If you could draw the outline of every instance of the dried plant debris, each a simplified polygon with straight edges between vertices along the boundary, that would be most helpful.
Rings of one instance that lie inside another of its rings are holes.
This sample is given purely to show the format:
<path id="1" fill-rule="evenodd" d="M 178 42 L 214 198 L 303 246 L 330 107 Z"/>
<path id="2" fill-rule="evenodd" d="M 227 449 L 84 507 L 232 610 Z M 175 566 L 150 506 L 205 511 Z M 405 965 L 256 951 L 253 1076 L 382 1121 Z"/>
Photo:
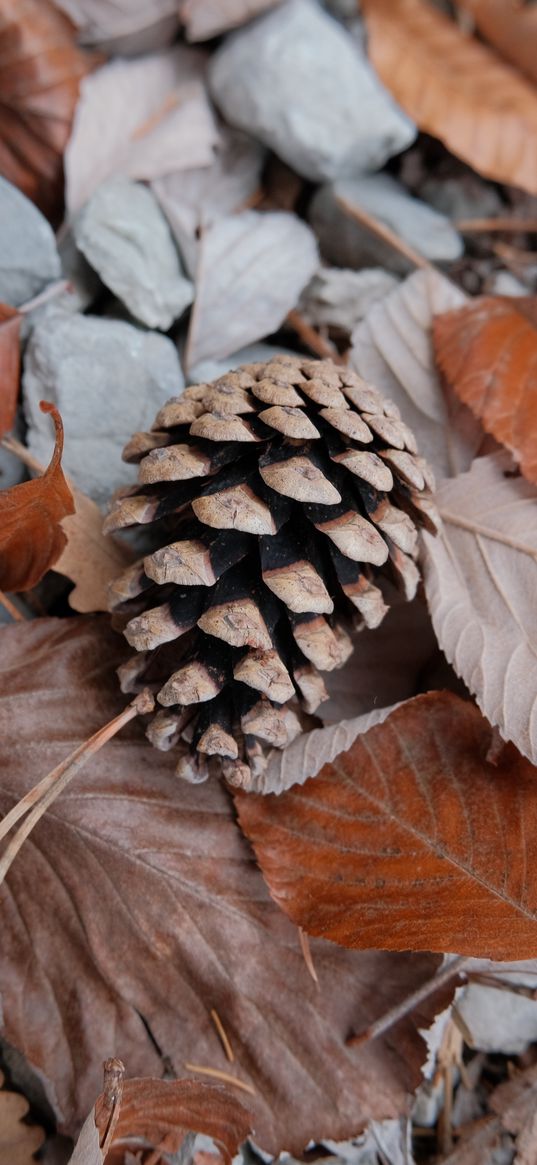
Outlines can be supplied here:
<path id="1" fill-rule="evenodd" d="M 273 902 L 237 823 L 229 795 L 220 782 L 178 790 L 172 757 L 153 751 L 134 722 L 103 750 L 39 824 L 13 864 L 2 890 L 3 953 L 0 972 L 5 1037 L 37 1068 L 62 1128 L 74 1131 L 85 1118 L 101 1085 L 101 1060 L 120 1050 L 133 1073 L 161 1077 L 165 1071 L 218 1081 L 213 1072 L 226 1072 L 235 1096 L 252 1111 L 256 1143 L 269 1152 L 300 1152 L 310 1139 L 351 1137 L 371 1116 L 397 1118 L 418 1081 L 426 1047 L 416 1028 L 428 1026 L 439 1004 L 428 998 L 389 1035 L 358 1050 L 344 1041 L 429 980 L 441 962 L 437 956 L 346 951 L 330 943 L 310 943 L 317 983 L 306 967 L 297 930 Z M 0 724 L 1 813 L 5 813 L 29 786 L 122 707 L 114 671 L 124 654 L 124 644 L 102 618 L 38 619 L 2 630 Z M 236 1058 L 230 1065 L 210 1013 L 216 1008 Z M 16 724 L 17 750 L 9 743 Z M 65 991 L 67 967 L 72 991 Z"/>
<path id="2" fill-rule="evenodd" d="M 248 787 L 267 765 L 267 745 L 283 749 L 298 736 L 327 695 L 320 673 L 342 667 L 352 653 L 351 620 L 373 628 L 381 622 L 387 607 L 378 581 L 393 577 L 409 600 L 415 595 L 419 574 L 416 564 L 418 527 L 436 530 L 430 471 L 418 454 L 414 438 L 394 407 L 356 375 L 331 363 L 278 357 L 270 364 L 247 365 L 211 384 L 193 386 L 161 408 L 151 433 L 137 434 L 125 449 L 126 460 L 140 461 L 139 486 L 119 499 L 107 521 L 108 530 L 154 525 L 155 549 L 117 581 L 112 593 L 113 606 L 124 618 L 126 639 L 140 653 L 122 673 L 125 692 L 152 683 L 162 708 L 148 730 L 151 741 L 164 749 L 178 746 L 178 773 L 191 781 L 205 780 L 215 757 L 230 782 Z"/>

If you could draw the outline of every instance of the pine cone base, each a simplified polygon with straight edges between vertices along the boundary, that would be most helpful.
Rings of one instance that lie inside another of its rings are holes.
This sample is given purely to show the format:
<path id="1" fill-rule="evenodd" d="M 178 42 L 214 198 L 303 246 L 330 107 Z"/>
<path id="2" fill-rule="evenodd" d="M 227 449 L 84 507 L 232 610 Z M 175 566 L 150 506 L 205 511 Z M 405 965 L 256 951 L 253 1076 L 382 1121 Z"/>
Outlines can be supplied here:
<path id="1" fill-rule="evenodd" d="M 156 747 L 178 751 L 177 774 L 195 783 L 220 770 L 231 783 L 249 788 L 266 766 L 271 748 L 281 749 L 317 721 L 313 717 L 327 695 L 321 673 L 343 666 L 353 650 L 351 632 L 359 626 L 377 627 L 385 615 L 384 580 L 395 581 L 408 600 L 414 596 L 420 575 L 416 563 L 419 525 L 436 530 L 432 476 L 397 408 L 356 374 L 331 362 L 279 356 L 269 363 L 246 365 L 209 384 L 195 385 L 163 406 L 150 433 L 136 433 L 124 451 L 124 460 L 139 462 L 139 484 L 119 497 L 104 527 L 109 531 L 141 524 L 148 526 L 154 549 L 113 583 L 110 602 L 136 655 L 119 670 L 122 689 L 128 693 L 150 686 L 161 706 L 148 727 L 148 737 Z"/>

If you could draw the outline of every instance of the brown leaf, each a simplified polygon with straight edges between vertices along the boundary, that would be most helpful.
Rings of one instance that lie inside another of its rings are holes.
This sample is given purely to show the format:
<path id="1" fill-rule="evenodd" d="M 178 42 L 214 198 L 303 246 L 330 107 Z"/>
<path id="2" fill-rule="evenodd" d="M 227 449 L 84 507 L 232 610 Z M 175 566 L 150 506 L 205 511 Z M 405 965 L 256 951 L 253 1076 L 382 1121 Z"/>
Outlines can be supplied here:
<path id="1" fill-rule="evenodd" d="M 89 59 L 76 46 L 71 25 L 49 0 L 0 0 L 0 173 L 17 186 L 47 214 L 52 215 L 61 207 L 63 178 L 62 157 L 69 135 L 80 79 L 88 71 Z"/>
<path id="2" fill-rule="evenodd" d="M 189 41 L 202 41 L 225 32 L 246 22 L 275 6 L 280 0 L 181 0 L 179 9 L 181 19 L 186 27 L 186 34 Z"/>
<path id="3" fill-rule="evenodd" d="M 66 543 L 66 536 L 59 523 L 66 515 L 74 513 L 74 501 L 60 465 L 63 448 L 63 426 L 59 412 L 53 405 L 43 401 L 39 403 L 42 411 L 52 416 L 56 433 L 55 448 L 49 465 L 41 477 L 19 484 L 0 492 L 0 589 L 15 592 L 31 589 L 55 563 Z"/>
<path id="4" fill-rule="evenodd" d="M 424 533 L 424 576 L 426 595 L 438 641 L 449 662 L 474 695 L 481 709 L 493 725 L 497 725 L 504 739 L 512 740 L 520 751 L 537 765 L 537 626 L 535 618 L 535 596 L 537 589 L 537 492 L 535 486 L 510 473 L 511 459 L 506 452 L 476 459 L 470 471 L 440 485 L 436 498 L 443 521 L 443 532 L 435 538 Z"/>
<path id="5" fill-rule="evenodd" d="M 450 386 L 481 421 L 485 429 L 512 451 L 527 478 L 537 485 L 537 297 L 493 297 L 483 296 L 473 300 L 462 308 L 438 316 L 433 323 L 436 359 Z"/>
<path id="6" fill-rule="evenodd" d="M 402 107 L 421 129 L 439 138 L 455 154 L 480 173 L 494 180 L 516 185 L 537 194 L 537 94 L 533 86 L 487 47 L 467 36 L 455 24 L 425 0 L 363 0 L 362 5 L 367 27 L 369 55 L 380 77 Z"/>
<path id="7" fill-rule="evenodd" d="M 443 391 L 435 365 L 432 338 L 433 316 L 465 304 L 465 295 L 443 276 L 433 271 L 419 271 L 408 277 L 379 303 L 374 304 L 352 335 L 351 365 L 366 379 L 374 384 L 397 405 L 403 418 L 416 434 L 421 453 L 433 467 L 437 479 L 468 470 L 484 438 L 482 429 L 467 407 L 463 406 L 451 390 Z"/>
<path id="8" fill-rule="evenodd" d="M 103 516 L 97 504 L 80 490 L 74 488 L 73 493 L 75 508 L 73 514 L 62 521 L 62 528 L 66 537 L 66 544 L 53 568 L 76 584 L 68 597 L 70 607 L 77 612 L 85 613 L 109 610 L 108 586 L 132 561 L 134 556 L 129 547 L 113 537 L 102 532 Z"/>
<path id="9" fill-rule="evenodd" d="M 490 1105 L 492 1111 L 500 1115 L 502 1126 L 510 1133 L 516 1135 L 516 1153 L 514 1165 L 534 1165 L 537 1158 L 537 1065 L 533 1065 L 524 1071 L 518 1072 L 509 1080 L 497 1087 L 491 1096 Z"/>
<path id="10" fill-rule="evenodd" d="M 320 987 L 313 982 L 304 961 L 296 929 L 272 902 L 248 845 L 238 829 L 230 797 L 217 781 L 191 788 L 176 781 L 171 755 L 155 753 L 134 722 L 101 751 L 33 832 L 13 864 L 2 892 L 2 956 L 0 972 L 5 1037 L 37 1067 L 62 1126 L 74 1130 L 85 1117 L 100 1086 L 102 1056 L 119 1056 L 138 1075 L 163 1075 L 163 1056 L 180 1077 L 188 1062 L 227 1072 L 254 1088 L 255 1096 L 246 1099 L 253 1112 L 256 1142 L 271 1152 L 300 1150 L 309 1139 L 338 1138 L 354 1134 L 369 1117 L 398 1116 L 418 1079 L 425 1048 L 416 1031 L 432 1010 L 401 1021 L 396 1034 L 360 1049 L 347 1048 L 344 1041 L 428 979 L 440 962 L 436 957 L 345 951 L 316 940 L 310 945 Z M 105 619 L 37 620 L 4 629 L 0 667 L 0 813 L 4 813 L 30 787 L 122 706 L 113 669 L 125 655 L 122 639 L 111 632 Z M 234 1050 L 235 1063 L 229 1064 L 209 1012 L 216 1009 Z"/>
<path id="11" fill-rule="evenodd" d="M 144 1078 L 125 1080 L 118 1121 L 113 1136 L 112 1143 L 138 1137 L 156 1147 L 164 1143 L 167 1153 L 176 1153 L 188 1132 L 201 1133 L 212 1138 L 218 1145 L 226 1162 L 230 1161 L 241 1144 L 252 1130 L 250 1113 L 230 1090 L 217 1085 L 186 1079 L 171 1081 Z"/>
<path id="12" fill-rule="evenodd" d="M 35 1153 L 43 1143 L 45 1135 L 40 1127 L 22 1122 L 28 1112 L 29 1106 L 24 1096 L 8 1091 L 4 1087 L 4 1077 L 0 1071 L 0 1160 L 7 1165 L 35 1165 Z"/>
<path id="13" fill-rule="evenodd" d="M 460 7 L 471 14 L 479 31 L 497 50 L 506 59 L 537 83 L 537 11 L 533 5 L 520 0 L 456 0 Z"/>
<path id="14" fill-rule="evenodd" d="M 402 704 L 385 722 L 357 739 L 353 747 L 309 782 L 278 797 L 236 794 L 240 823 L 251 841 L 273 897 L 304 930 L 350 947 L 450 951 L 500 959 L 533 957 L 537 951 L 537 770 L 511 748 L 495 768 L 484 760 L 492 731 L 475 706 L 450 693 L 430 693 Z"/>
<path id="15" fill-rule="evenodd" d="M 201 1133 L 212 1138 L 220 1147 L 225 1161 L 229 1163 L 241 1144 L 252 1130 L 250 1114 L 232 1093 L 223 1087 L 186 1079 L 172 1081 L 150 1078 L 129 1079 L 122 1081 L 112 1112 L 107 1103 L 105 1064 L 105 1090 L 99 1097 L 80 1134 L 69 1165 L 122 1165 L 130 1141 L 135 1142 L 133 1149 L 141 1146 L 173 1155 L 179 1151 L 188 1132 Z M 121 1061 L 113 1060 L 106 1063 L 120 1065 Z"/>
<path id="16" fill-rule="evenodd" d="M 20 331 L 21 317 L 19 312 L 8 304 L 0 303 L 0 437 L 13 427 L 15 419 L 20 377 Z"/>

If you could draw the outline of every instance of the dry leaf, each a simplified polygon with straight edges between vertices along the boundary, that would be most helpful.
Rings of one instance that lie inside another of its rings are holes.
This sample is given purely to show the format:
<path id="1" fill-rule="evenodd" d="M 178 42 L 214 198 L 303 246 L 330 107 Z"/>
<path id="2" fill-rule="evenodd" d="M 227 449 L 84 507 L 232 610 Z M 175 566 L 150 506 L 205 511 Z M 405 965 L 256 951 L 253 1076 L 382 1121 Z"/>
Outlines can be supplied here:
<path id="1" fill-rule="evenodd" d="M 49 0 L 0 0 L 0 173 L 51 216 L 62 206 L 62 156 L 69 134 L 81 79 L 88 69 L 89 61 L 76 46 L 71 25 Z"/>
<path id="2" fill-rule="evenodd" d="M 318 267 L 319 261 L 316 240 L 311 230 L 291 213 L 245 211 L 236 215 L 220 219 L 203 233 L 199 249 L 195 301 L 191 316 L 186 355 L 187 366 L 192 367 L 205 360 L 221 359 L 276 330 L 296 304 L 300 294 Z"/>
<path id="3" fill-rule="evenodd" d="M 419 676 L 435 653 L 436 641 L 428 613 L 423 601 L 416 599 L 390 608 L 381 625 L 373 630 L 364 629 L 355 635 L 354 653 L 344 668 L 324 676 L 330 699 L 319 707 L 318 713 L 325 726 L 300 735 L 284 750 L 272 749 L 266 770 L 255 779 L 252 788 L 261 793 L 280 793 L 296 784 L 302 784 L 342 752 L 350 748 L 357 736 L 385 720 L 397 703 L 416 694 Z"/>
<path id="4" fill-rule="evenodd" d="M 277 798 L 236 793 L 240 824 L 251 841 L 273 897 L 298 925 L 310 933 L 350 947 L 450 951 L 499 959 L 534 957 L 537 952 L 537 770 L 513 749 L 507 749 L 496 767 L 485 761 L 492 730 L 474 705 L 450 693 L 430 693 L 406 702 L 313 779 Z"/>
<path id="5" fill-rule="evenodd" d="M 296 929 L 272 902 L 250 849 L 237 826 L 230 796 L 217 780 L 195 788 L 177 782 L 170 754 L 157 754 L 134 722 L 100 752 L 37 826 L 13 864 L 1 893 L 3 957 L 0 966 L 4 1035 L 37 1068 L 62 1127 L 76 1128 L 86 1115 L 100 1086 L 102 1057 L 118 1054 L 135 1074 L 162 1076 L 164 1056 L 180 1077 L 187 1061 L 227 1072 L 254 1087 L 256 1096 L 236 1095 L 252 1108 L 256 1142 L 269 1151 L 299 1151 L 308 1140 L 353 1135 L 369 1117 L 398 1116 L 418 1081 L 425 1047 L 416 1031 L 433 1013 L 426 1004 L 418 1017 L 404 1019 L 393 1033 L 360 1049 L 347 1048 L 344 1041 L 429 978 L 439 964 L 438 957 L 348 951 L 317 941 L 310 945 L 320 987 L 313 982 L 303 958 Z M 33 784 L 122 706 L 113 669 L 124 656 L 123 642 L 100 617 L 64 620 L 41 619 L 4 628 L 0 669 L 0 813 L 4 813 Z M 236 1055 L 234 1065 L 228 1062 L 209 1013 L 215 1007 Z"/>
<path id="6" fill-rule="evenodd" d="M 535 617 L 535 596 L 537 592 L 537 490 L 523 478 L 509 474 L 510 459 L 504 452 L 477 460 L 469 472 L 441 485 L 436 498 L 445 525 L 441 536 L 424 535 L 425 557 L 424 574 L 427 599 L 439 644 L 457 674 L 461 676 L 491 723 L 498 726 L 503 739 L 512 740 L 524 755 L 537 764 L 537 627 Z"/>
<path id="7" fill-rule="evenodd" d="M 124 53 L 130 55 L 158 50 L 174 39 L 179 23 L 177 0 L 55 0 L 57 6 L 64 11 L 78 28 L 79 38 L 82 43 L 99 47 L 111 55 Z"/>
<path id="8" fill-rule="evenodd" d="M 486 46 L 464 34 L 457 25 L 425 0 L 361 0 L 367 27 L 369 55 L 381 79 L 407 114 L 426 132 L 441 139 L 449 150 L 486 177 L 537 193 L 537 93 L 534 87 Z"/>
<path id="9" fill-rule="evenodd" d="M 217 219 L 243 209 L 260 185 L 261 173 L 267 152 L 258 142 L 237 130 L 223 128 L 212 165 L 198 169 L 178 171 L 152 182 L 152 188 L 168 220 L 183 259 L 191 276 L 195 277 L 198 248 L 198 233 L 200 228 L 206 228 Z"/>
<path id="10" fill-rule="evenodd" d="M 502 1125 L 508 1132 L 516 1136 L 516 1153 L 513 1165 L 534 1165 L 537 1158 L 537 1065 L 532 1065 L 524 1071 L 520 1071 L 495 1089 L 490 1099 L 490 1108 L 500 1116 Z"/>
<path id="11" fill-rule="evenodd" d="M 83 81 L 71 137 L 65 153 L 66 201 L 71 213 L 80 208 L 100 183 L 113 174 L 119 174 L 135 179 L 153 179 L 178 170 L 210 165 L 218 134 L 203 82 L 206 57 L 203 52 L 178 45 L 167 50 L 132 60 L 115 60 L 105 65 Z"/>
<path id="12" fill-rule="evenodd" d="M 537 84 L 537 11 L 534 5 L 520 0 L 456 0 L 460 7 L 471 14 L 479 31 L 498 51 L 504 57 Z"/>
<path id="13" fill-rule="evenodd" d="M 0 492 L 0 589 L 15 592 L 31 589 L 55 563 L 66 544 L 66 536 L 60 524 L 64 516 L 75 513 L 73 498 L 62 471 L 61 460 L 63 449 L 63 427 L 60 415 L 55 406 L 43 401 L 40 405 L 41 411 L 52 415 L 56 434 L 54 451 L 49 465 L 40 478 L 18 484 Z"/>
<path id="14" fill-rule="evenodd" d="M 248 21 L 275 6 L 280 0 L 181 0 L 179 9 L 181 19 L 186 27 L 186 33 L 188 41 L 203 41 L 227 31 Z"/>
<path id="15" fill-rule="evenodd" d="M 8 304 L 0 303 L 0 436 L 11 430 L 15 421 L 20 378 L 20 333 L 21 317 L 19 312 Z"/>
<path id="16" fill-rule="evenodd" d="M 107 1138 L 108 1151 L 103 1152 L 99 1145 L 107 1131 L 107 1122 L 99 1119 L 102 1103 L 106 1098 L 106 1093 L 101 1094 L 83 1127 L 69 1165 L 121 1165 L 130 1141 L 134 1141 L 133 1150 L 143 1145 L 170 1154 L 178 1153 L 188 1132 L 201 1133 L 210 1137 L 218 1144 L 224 1159 L 228 1163 L 251 1131 L 250 1114 L 230 1090 L 223 1087 L 186 1079 L 171 1081 L 148 1078 L 124 1080 L 116 1111 L 113 1115 L 113 1128 Z M 109 1111 L 105 1105 L 104 1117 Z"/>
<path id="17" fill-rule="evenodd" d="M 352 334 L 351 364 L 359 373 L 376 386 L 399 407 L 402 416 L 416 434 L 421 452 L 433 467 L 437 479 L 464 471 L 469 468 L 483 441 L 483 431 L 467 407 L 461 405 L 454 393 L 442 390 L 435 366 L 431 331 L 433 316 L 460 306 L 466 302 L 464 294 L 437 272 L 421 271 L 410 276 L 380 302 L 374 305 Z"/>
<path id="18" fill-rule="evenodd" d="M 437 363 L 450 385 L 461 399 L 481 421 L 485 429 L 511 450 L 527 478 L 537 484 L 537 297 L 485 297 L 473 300 L 462 308 L 440 316 L 432 323 Z"/>
<path id="19" fill-rule="evenodd" d="M 4 1088 L 4 1077 L 0 1071 L 0 1161 L 5 1165 L 35 1165 L 35 1153 L 43 1143 L 46 1136 L 40 1127 L 23 1123 L 23 1119 L 29 1111 L 29 1105 L 24 1096 L 8 1091 Z"/>
<path id="20" fill-rule="evenodd" d="M 472 1127 L 465 1136 L 462 1136 L 453 1152 L 442 1160 L 441 1165 L 495 1165 L 495 1162 L 506 1162 L 511 1160 L 510 1153 L 513 1144 L 504 1145 L 508 1138 L 502 1135 L 500 1121 L 496 1118 L 487 1117 L 476 1123 L 477 1127 Z"/>
<path id="21" fill-rule="evenodd" d="M 81 491 L 73 488 L 75 509 L 73 514 L 63 520 L 62 525 L 67 541 L 59 559 L 54 563 L 54 569 L 69 578 L 76 585 L 69 595 L 69 604 L 73 610 L 84 613 L 109 610 L 108 586 L 132 561 L 134 556 L 128 547 L 111 536 L 103 533 L 103 516 L 97 504 Z"/>

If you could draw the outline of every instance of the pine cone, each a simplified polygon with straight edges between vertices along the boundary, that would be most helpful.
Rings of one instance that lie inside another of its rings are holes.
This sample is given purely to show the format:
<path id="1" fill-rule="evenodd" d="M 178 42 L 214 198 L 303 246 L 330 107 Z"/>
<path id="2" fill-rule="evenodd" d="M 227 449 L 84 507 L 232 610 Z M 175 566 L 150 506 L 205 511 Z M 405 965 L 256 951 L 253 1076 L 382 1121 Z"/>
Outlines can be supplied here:
<path id="1" fill-rule="evenodd" d="M 320 672 L 342 667 L 354 649 L 349 632 L 355 626 L 377 627 L 387 610 L 381 586 L 383 579 L 395 580 L 410 600 L 418 584 L 416 524 L 435 530 L 432 473 L 417 452 L 415 439 L 394 406 L 356 374 L 333 363 L 279 356 L 269 363 L 246 365 L 210 384 L 194 385 L 160 409 L 152 433 L 136 433 L 123 452 L 125 461 L 140 461 L 139 485 L 123 494 L 105 523 L 108 530 L 151 523 L 154 550 L 114 582 L 110 605 L 127 619 L 123 634 L 139 654 L 119 670 L 123 691 L 133 692 L 149 684 L 163 708 L 150 723 L 147 736 L 160 749 L 179 748 L 178 775 L 192 781 L 204 780 L 218 757 L 218 767 L 231 782 L 247 787 L 264 768 L 270 747 L 283 748 L 305 728 L 315 725 L 313 715 L 327 694 Z"/>

